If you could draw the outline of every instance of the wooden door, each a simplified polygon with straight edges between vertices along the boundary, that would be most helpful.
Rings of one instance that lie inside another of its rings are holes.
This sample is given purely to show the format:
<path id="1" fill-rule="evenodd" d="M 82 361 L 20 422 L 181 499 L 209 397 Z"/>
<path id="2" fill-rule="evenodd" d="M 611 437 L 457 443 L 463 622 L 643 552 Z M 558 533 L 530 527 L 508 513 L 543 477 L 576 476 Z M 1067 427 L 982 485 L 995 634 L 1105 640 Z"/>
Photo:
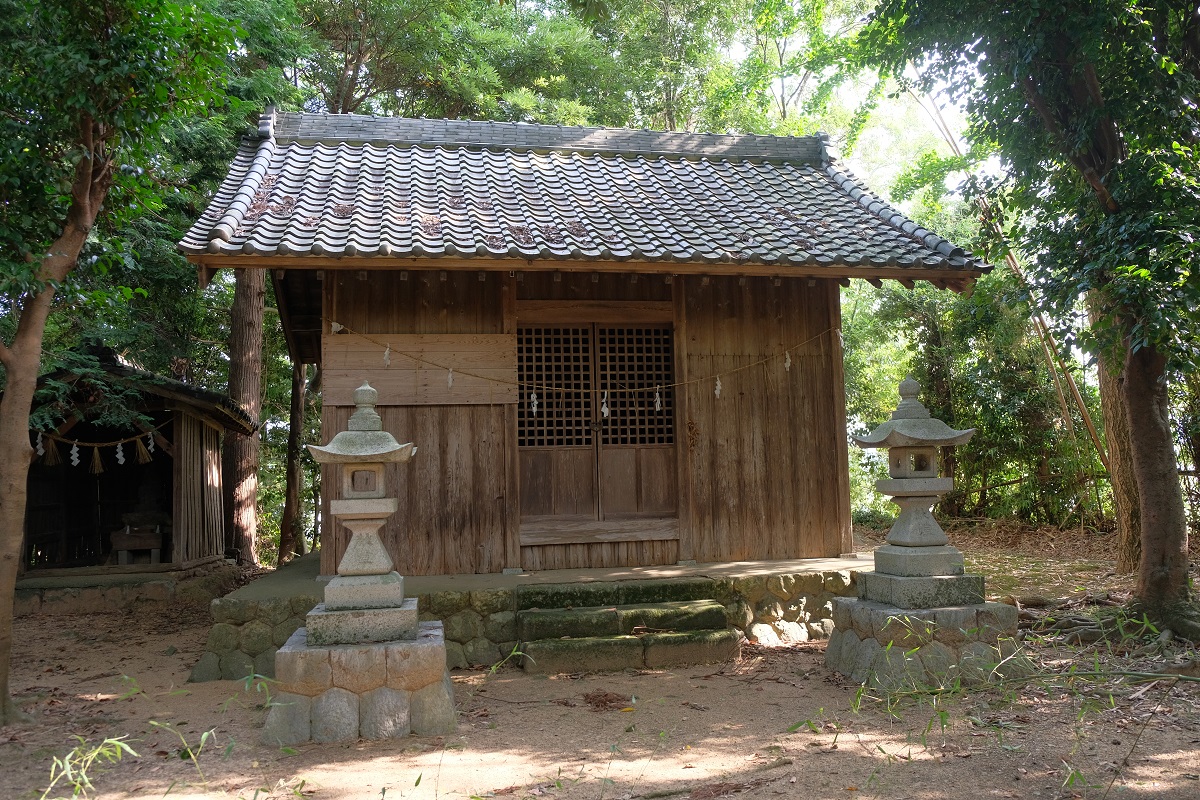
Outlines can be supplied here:
<path id="1" fill-rule="evenodd" d="M 517 410 L 522 528 L 542 525 L 672 519 L 677 515 L 677 486 L 674 444 L 673 335 L 669 325 L 592 325 L 518 327 L 518 372 L 523 394 Z M 638 526 L 617 525 L 635 535 Z"/>

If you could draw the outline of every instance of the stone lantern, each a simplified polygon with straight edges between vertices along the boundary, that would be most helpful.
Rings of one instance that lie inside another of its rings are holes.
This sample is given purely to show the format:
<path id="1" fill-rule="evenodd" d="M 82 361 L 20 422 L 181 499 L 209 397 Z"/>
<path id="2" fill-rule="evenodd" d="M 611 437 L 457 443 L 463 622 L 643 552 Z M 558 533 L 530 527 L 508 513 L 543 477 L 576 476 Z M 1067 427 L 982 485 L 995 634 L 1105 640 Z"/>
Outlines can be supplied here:
<path id="1" fill-rule="evenodd" d="M 954 430 L 940 420 L 934 419 L 917 398 L 921 386 L 910 377 L 901 382 L 899 389 L 901 400 L 890 419 L 864 437 L 854 437 L 855 444 L 863 448 L 888 448 L 889 478 L 877 481 L 877 489 L 900 507 L 900 511 L 887 536 L 887 543 L 875 551 L 876 574 L 867 580 L 878 593 L 887 595 L 886 600 L 902 607 L 926 607 L 935 605 L 982 602 L 982 579 L 905 581 L 877 577 L 883 574 L 900 578 L 929 578 L 935 576 L 964 576 L 964 561 L 960 552 L 948 544 L 948 538 L 931 513 L 933 505 L 953 488 L 953 479 L 938 477 L 937 452 L 939 447 L 964 444 L 973 436 L 974 430 Z"/>
<path id="2" fill-rule="evenodd" d="M 325 588 L 325 601 L 308 612 L 305 627 L 298 629 L 276 653 L 275 667 L 278 690 L 263 730 L 262 741 L 274 745 L 393 738 L 409 735 L 445 735 L 456 729 L 452 686 L 447 669 L 444 631 L 441 621 L 418 622 L 417 599 L 404 597 L 404 583 L 378 533 L 399 505 L 396 498 L 387 496 L 385 465 L 408 462 L 417 451 L 412 443 L 402 444 L 382 428 L 382 421 L 375 408 L 379 393 L 365 382 L 353 395 L 357 408 L 348 422 L 348 429 L 337 433 L 326 446 L 308 446 L 317 462 L 338 466 L 341 498 L 330 502 L 330 513 L 351 531 L 351 539 L 333 577 Z"/>
<path id="3" fill-rule="evenodd" d="M 1017 609 L 1004 604 L 984 602 L 983 576 L 965 574 L 963 555 L 950 542 L 930 512 L 934 504 L 954 487 L 952 479 L 937 476 L 937 448 L 962 444 L 971 438 L 975 430 L 955 430 L 933 417 L 917 399 L 920 385 L 909 377 L 899 385 L 900 403 L 889 419 L 865 437 L 853 437 L 860 447 L 888 449 L 889 478 L 877 481 L 877 488 L 901 508 L 884 544 L 874 552 L 875 570 L 858 575 L 859 598 L 834 598 L 833 610 L 834 631 L 826 651 L 827 667 L 877 687 L 938 686 L 958 677 L 967 682 L 985 681 L 993 672 L 1009 677 L 1030 672 L 1031 664 L 1017 652 L 1013 641 L 1017 628 Z"/>

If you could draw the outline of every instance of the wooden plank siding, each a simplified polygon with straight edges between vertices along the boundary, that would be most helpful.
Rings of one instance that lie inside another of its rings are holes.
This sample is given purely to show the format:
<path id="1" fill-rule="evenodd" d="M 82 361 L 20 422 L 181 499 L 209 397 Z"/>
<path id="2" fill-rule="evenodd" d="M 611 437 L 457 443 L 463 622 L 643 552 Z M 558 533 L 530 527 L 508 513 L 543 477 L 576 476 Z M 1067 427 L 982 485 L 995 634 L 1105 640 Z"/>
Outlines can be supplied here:
<path id="1" fill-rule="evenodd" d="M 496 572 L 517 563 L 516 531 L 512 529 L 515 477 L 510 478 L 508 428 L 512 403 L 424 404 L 436 396 L 404 397 L 381 390 L 378 409 L 385 428 L 402 441 L 414 441 L 419 451 L 411 463 L 387 467 L 388 493 L 399 498 L 399 509 L 387 522 L 380 534 L 402 575 Z M 481 282 L 477 273 L 402 272 L 328 273 L 324 297 L 326 331 L 335 320 L 350 333 L 324 337 L 354 342 L 353 334 L 418 336 L 431 347 L 439 336 L 452 343 L 468 341 L 494 345 L 498 335 L 513 342 L 511 357 L 505 356 L 510 382 L 515 382 L 515 330 L 506 321 L 513 291 L 509 277 L 489 272 Z M 375 344 L 376 367 L 368 366 L 370 347 L 323 345 L 322 371 L 327 375 L 341 372 L 353 386 L 384 373 L 383 349 Z M 321 572 L 333 574 L 350 537 L 343 527 L 329 521 L 323 531 Z M 353 407 L 324 403 L 322 415 L 322 438 L 324 442 L 345 428 Z M 338 497 L 336 470 L 326 466 L 322 471 L 324 518 L 328 520 L 329 501 Z M 402 357 L 392 358 L 392 370 L 401 367 Z M 346 361 L 351 355 L 360 360 L 357 365 Z M 463 385 L 456 375 L 455 390 Z M 445 388 L 445 372 L 438 381 Z"/>
<path id="2" fill-rule="evenodd" d="M 686 395 L 681 407 L 687 411 L 681 430 L 687 438 L 688 453 L 682 480 L 690 494 L 688 526 L 683 535 L 690 537 L 691 557 L 699 561 L 731 561 L 831 556 L 843 552 L 849 512 L 843 408 L 836 286 L 830 281 L 784 281 L 776 288 L 770 279 L 714 278 L 706 282 L 689 277 L 681 286 L 686 327 Z M 780 353 L 791 347 L 791 366 L 786 371 Z M 716 397 L 714 376 L 722 376 L 721 397 Z"/>
<path id="3" fill-rule="evenodd" d="M 386 430 L 419 448 L 412 463 L 387 468 L 388 493 L 399 498 L 400 507 L 381 533 L 402 575 L 494 572 L 517 566 L 529 570 L 671 564 L 684 557 L 703 562 L 833 556 L 849 549 L 849 501 L 837 281 L 821 280 L 721 277 L 560 273 L 407 272 L 325 273 L 323 371 L 351 390 L 365 377 L 386 370 L 378 343 L 368 348 L 356 334 L 441 349 L 438 357 L 464 352 L 475 369 L 516 370 L 505 340 L 514 342 L 519 325 L 622 322 L 618 301 L 630 302 L 630 323 L 668 322 L 675 330 L 675 446 L 626 454 L 615 451 L 598 464 L 601 493 L 608 482 L 618 491 L 644 469 L 670 476 L 658 486 L 627 489 L 629 510 L 644 519 L 589 520 L 586 497 L 573 505 L 574 515 L 555 521 L 535 499 L 562 498 L 581 490 L 558 471 L 538 470 L 535 452 L 517 453 L 517 394 L 453 404 L 444 393 L 404 394 L 384 381 L 379 408 Z M 349 538 L 339 525 L 328 524 L 322 549 L 322 573 L 333 573 Z M 344 429 L 353 409 L 333 394 L 323 407 L 323 440 Z M 332 469 L 323 472 L 325 514 L 338 489 Z M 346 327 L 347 334 L 328 334 L 331 321 Z M 790 369 L 784 370 L 782 352 L 792 347 Z M 721 398 L 715 396 L 714 375 L 722 375 Z M 456 350 L 459 343 L 474 343 L 475 350 Z"/>

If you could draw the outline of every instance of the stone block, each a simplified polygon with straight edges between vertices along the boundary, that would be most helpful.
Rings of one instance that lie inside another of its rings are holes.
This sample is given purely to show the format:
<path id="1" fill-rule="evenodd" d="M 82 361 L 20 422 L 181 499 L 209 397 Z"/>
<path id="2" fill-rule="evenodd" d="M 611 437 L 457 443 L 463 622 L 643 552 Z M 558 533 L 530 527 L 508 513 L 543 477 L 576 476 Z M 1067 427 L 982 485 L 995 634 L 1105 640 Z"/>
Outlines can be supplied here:
<path id="1" fill-rule="evenodd" d="M 1018 617 L 1019 613 L 1016 607 L 1001 603 L 992 602 L 983 604 L 978 610 L 977 615 L 978 637 L 980 641 L 991 643 L 1002 638 L 1010 639 L 1016 635 L 1018 627 Z"/>
<path id="2" fill-rule="evenodd" d="M 827 639 L 831 637 L 835 628 L 832 620 L 827 618 L 812 621 L 807 624 L 810 640 L 818 640 Z"/>
<path id="3" fill-rule="evenodd" d="M 867 681 L 871 673 L 871 669 L 875 656 L 884 648 L 873 638 L 867 638 L 863 637 L 856 650 L 853 663 L 849 673 L 851 680 L 857 683 L 863 683 Z"/>
<path id="4" fill-rule="evenodd" d="M 464 656 L 470 666 L 490 666 L 498 662 L 500 658 L 498 647 L 491 641 L 484 637 L 479 637 L 463 644 Z"/>
<path id="5" fill-rule="evenodd" d="M 594 583 L 542 584 L 518 586 L 514 591 L 515 610 L 552 609 L 567 609 L 615 606 L 621 602 L 618 584 L 613 582 Z"/>
<path id="6" fill-rule="evenodd" d="M 819 572 L 806 572 L 795 574 L 794 581 L 793 590 L 796 596 L 801 595 L 817 595 L 824 591 L 825 575 Z"/>
<path id="7" fill-rule="evenodd" d="M 380 644 L 337 646 L 329 648 L 332 685 L 358 694 L 363 694 L 383 686 L 387 680 L 386 659 L 386 645 Z"/>
<path id="8" fill-rule="evenodd" d="M 615 636 L 577 639 L 553 639 L 527 642 L 522 646 L 524 668 L 526 672 L 544 674 L 617 671 L 629 668 L 640 668 L 644 666 L 643 645 L 639 638 L 630 636 Z"/>
<path id="9" fill-rule="evenodd" d="M 698 664 L 720 663 L 736 658 L 740 650 L 738 633 L 727 630 L 696 630 L 679 632 L 647 634 L 643 638 L 645 666 L 651 668 L 665 668 Z"/>
<path id="10" fill-rule="evenodd" d="M 788 574 L 779 574 L 767 577 L 766 587 L 768 592 L 781 600 L 786 601 L 792 599 L 795 583 L 795 576 Z"/>
<path id="11" fill-rule="evenodd" d="M 306 626 L 310 645 L 352 644 L 390 641 L 415 638 L 418 626 L 416 598 L 408 598 L 400 608 L 339 610 L 327 611 L 322 604 L 315 607 L 306 617 Z"/>
<path id="12" fill-rule="evenodd" d="M 221 672 L 220 657 L 217 653 L 210 651 L 203 653 L 189 675 L 189 682 L 204 682 L 221 680 L 222 676 Z"/>
<path id="13" fill-rule="evenodd" d="M 898 647 L 883 647 L 874 656 L 867 679 L 868 685 L 886 692 L 911 689 L 924 685 L 924 668 L 918 656 Z"/>
<path id="14" fill-rule="evenodd" d="M 409 700 L 409 722 L 412 733 L 421 736 L 452 735 L 457 729 L 457 717 L 454 702 L 453 685 L 448 674 L 442 680 L 412 693 Z"/>
<path id="15" fill-rule="evenodd" d="M 311 740 L 312 701 L 310 697 L 284 692 L 274 694 L 260 738 L 263 745 L 274 747 L 284 747 L 304 743 Z"/>
<path id="16" fill-rule="evenodd" d="M 927 685 L 935 687 L 943 687 L 951 685 L 957 677 L 957 651 L 943 643 L 935 640 L 924 645 L 916 652 L 925 671 Z"/>
<path id="17" fill-rule="evenodd" d="M 983 642 L 976 641 L 964 644 L 959 650 L 958 671 L 964 682 L 968 684 L 976 684 L 990 682 L 995 674 L 994 671 L 1001 660 L 998 649 L 994 646 Z"/>
<path id="18" fill-rule="evenodd" d="M 441 591 L 422 597 L 423 602 L 421 610 L 426 610 L 439 619 L 443 619 L 468 607 L 470 600 L 470 593 L 463 591 Z"/>
<path id="19" fill-rule="evenodd" d="M 359 696 L 345 689 L 334 687 L 313 698 L 311 702 L 311 739 L 315 742 L 339 742 L 357 739 L 359 735 Z"/>
<path id="20" fill-rule="evenodd" d="M 792 645 L 807 642 L 809 638 L 807 626 L 799 623 L 782 620 L 773 623 L 773 626 L 777 632 L 782 643 L 786 645 Z"/>
<path id="21" fill-rule="evenodd" d="M 878 604 L 865 600 L 856 603 L 850 607 L 850 627 L 862 638 L 873 638 L 875 633 L 874 625 L 876 621 Z"/>
<path id="22" fill-rule="evenodd" d="M 227 623 L 217 623 L 210 629 L 205 649 L 220 655 L 231 652 L 238 648 L 240 640 L 240 627 Z"/>
<path id="23" fill-rule="evenodd" d="M 951 545 L 923 547 L 907 547 L 885 544 L 874 551 L 875 572 L 900 576 L 918 576 L 963 575 L 965 571 L 963 554 Z"/>
<path id="24" fill-rule="evenodd" d="M 447 639 L 464 644 L 483 635 L 483 622 L 480 614 L 472 609 L 465 609 L 456 613 L 443 618 L 444 634 Z"/>
<path id="25" fill-rule="evenodd" d="M 783 620 L 790 622 L 807 622 L 809 616 L 806 610 L 806 599 L 803 596 L 784 605 L 783 614 Z"/>
<path id="26" fill-rule="evenodd" d="M 890 643 L 905 650 L 919 647 L 933 639 L 937 628 L 936 617 L 932 610 L 920 609 L 900 609 L 885 607 L 874 609 L 874 636 L 885 646 Z"/>
<path id="27" fill-rule="evenodd" d="M 516 637 L 523 641 L 529 641 L 567 637 L 578 638 L 615 635 L 621 633 L 616 606 L 603 607 L 538 609 L 523 610 L 516 613 Z"/>
<path id="28" fill-rule="evenodd" d="M 336 517 L 342 517 L 341 522 L 352 531 L 352 536 L 337 566 L 337 574 L 343 576 L 352 576 L 385 574 L 393 570 L 394 563 L 381 541 L 377 530 L 366 530 L 365 523 L 361 528 L 356 521 L 346 519 L 347 514 L 361 513 L 364 509 L 351 507 L 366 504 L 378 505 L 380 511 L 389 507 L 394 511 L 398 501 L 394 498 L 379 498 L 367 500 L 358 499 L 340 500 L 332 500 L 330 504 L 330 513 Z"/>
<path id="29" fill-rule="evenodd" d="M 848 598 L 838 597 L 833 600 L 832 605 L 832 612 L 830 616 L 834 624 L 837 629 L 848 629 L 852 627 L 852 615 L 853 609 L 860 601 L 853 598 Z"/>
<path id="30" fill-rule="evenodd" d="M 274 597 L 258 601 L 258 609 L 257 618 L 272 627 L 287 620 L 292 614 L 289 597 Z"/>
<path id="31" fill-rule="evenodd" d="M 305 628 L 298 629 L 284 646 L 276 654 L 276 678 L 283 690 L 307 696 L 316 696 L 332 687 L 332 669 L 329 656 L 330 652 L 328 648 L 308 646 L 305 635 Z"/>
<path id="32" fill-rule="evenodd" d="M 627 605 L 669 602 L 682 602 L 710 598 L 715 587 L 715 583 L 711 578 L 671 578 L 667 579 L 624 581 L 617 583 L 618 597 L 614 604 Z M 608 605 L 601 602 L 594 605 Z"/>
<path id="33" fill-rule="evenodd" d="M 977 575 L 910 577 L 894 576 L 874 572 L 860 574 L 860 594 L 862 598 L 909 609 L 981 604 L 983 600 L 983 577 Z"/>
<path id="34" fill-rule="evenodd" d="M 845 641 L 846 632 L 835 628 L 830 636 L 825 650 L 824 659 L 825 666 L 831 670 L 838 671 L 841 655 Z"/>
<path id="35" fill-rule="evenodd" d="M 771 623 L 783 619 L 783 607 L 781 603 L 771 595 L 767 595 L 757 604 L 755 612 L 755 621 L 762 623 Z"/>
<path id="36" fill-rule="evenodd" d="M 618 607 L 616 611 L 618 628 L 614 633 L 628 634 L 640 627 L 651 630 L 670 631 L 722 629 L 727 627 L 728 623 L 724 607 L 712 599 L 644 604 L 632 607 Z"/>
<path id="37" fill-rule="evenodd" d="M 227 597 L 214 600 L 211 607 L 214 611 L 214 618 L 219 604 L 224 621 L 234 624 L 244 624 L 256 618 L 258 614 L 258 601 Z"/>
<path id="38" fill-rule="evenodd" d="M 852 673 L 857 659 L 857 655 L 861 640 L 853 630 L 838 629 L 827 650 L 826 665 L 832 670 L 847 676 Z"/>
<path id="39" fill-rule="evenodd" d="M 361 695 L 359 702 L 359 734 L 362 738 L 373 740 L 397 738 L 407 736 L 410 731 L 410 709 L 408 692 L 385 687 L 381 687 Z"/>
<path id="40" fill-rule="evenodd" d="M 220 662 L 222 679 L 233 680 L 242 680 L 254 673 L 254 666 L 253 659 L 248 655 L 238 650 L 220 655 Z"/>
<path id="41" fill-rule="evenodd" d="M 272 644 L 278 647 L 284 645 L 296 630 L 304 626 L 304 619 L 297 617 L 290 617 L 272 628 Z"/>
<path id="42" fill-rule="evenodd" d="M 459 643 L 450 641 L 444 642 L 447 669 L 464 669 L 469 666 L 463 645 Z"/>
<path id="43" fill-rule="evenodd" d="M 732 625 L 742 630 L 747 629 L 754 621 L 754 612 L 750 605 L 742 598 L 738 598 L 729 603 L 725 607 L 727 617 Z"/>
<path id="44" fill-rule="evenodd" d="M 935 638 L 945 644 L 957 648 L 966 642 L 976 640 L 978 636 L 977 606 L 954 606 L 935 609 Z"/>
<path id="45" fill-rule="evenodd" d="M 404 600 L 404 584 L 402 576 L 395 571 L 382 575 L 336 576 L 324 587 L 325 606 L 326 610 L 388 608 L 401 606 Z"/>
<path id="46" fill-rule="evenodd" d="M 753 642 L 760 645 L 770 647 L 778 647 L 784 645 L 773 625 L 766 623 L 753 623 L 745 633 L 748 639 Z"/>
<path id="47" fill-rule="evenodd" d="M 302 616 L 306 614 L 321 602 L 322 598 L 317 596 L 309 595 L 300 595 L 290 598 L 289 605 L 291 610 L 291 614 L 295 616 Z"/>
<path id="48" fill-rule="evenodd" d="M 272 646 L 272 627 L 262 620 L 254 620 L 242 626 L 239 633 L 239 649 L 252 657 L 256 656 Z"/>
<path id="49" fill-rule="evenodd" d="M 442 679 L 448 667 L 447 650 L 440 623 L 423 623 L 418 637 L 412 641 L 386 643 L 386 684 L 389 688 L 413 692 Z M 460 657 L 466 666 L 462 647 L 458 644 Z"/>
<path id="50" fill-rule="evenodd" d="M 511 641 L 517 639 L 516 613 L 510 610 L 489 613 L 483 620 L 483 636 L 494 642 Z"/>
<path id="51" fill-rule="evenodd" d="M 253 658 L 253 664 L 254 674 L 273 679 L 275 676 L 275 658 L 278 648 L 274 646 L 271 646 Z"/>
<path id="52" fill-rule="evenodd" d="M 846 595 L 850 591 L 853 580 L 850 570 L 831 570 L 823 573 L 823 591 L 838 596 Z"/>
<path id="53" fill-rule="evenodd" d="M 510 589 L 490 588 L 492 589 L 474 590 L 469 593 L 469 606 L 483 616 L 513 611 L 514 603 L 513 593 Z"/>
<path id="54" fill-rule="evenodd" d="M 758 603 L 767 593 L 766 578 L 762 576 L 747 576 L 734 578 L 731 582 L 734 591 L 752 606 Z"/>

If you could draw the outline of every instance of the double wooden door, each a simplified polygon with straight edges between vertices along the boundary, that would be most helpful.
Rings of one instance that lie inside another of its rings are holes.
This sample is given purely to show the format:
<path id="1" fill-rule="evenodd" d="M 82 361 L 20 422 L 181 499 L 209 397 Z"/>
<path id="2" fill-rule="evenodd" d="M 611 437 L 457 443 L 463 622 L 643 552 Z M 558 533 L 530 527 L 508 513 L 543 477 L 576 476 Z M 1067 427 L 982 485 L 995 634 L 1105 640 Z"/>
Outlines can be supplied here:
<path id="1" fill-rule="evenodd" d="M 518 370 L 522 393 L 518 408 L 518 443 L 520 467 L 520 502 L 523 532 L 540 524 L 557 524 L 660 520 L 677 517 L 677 475 L 673 373 L 673 333 L 670 325 L 559 324 L 518 328 Z"/>

